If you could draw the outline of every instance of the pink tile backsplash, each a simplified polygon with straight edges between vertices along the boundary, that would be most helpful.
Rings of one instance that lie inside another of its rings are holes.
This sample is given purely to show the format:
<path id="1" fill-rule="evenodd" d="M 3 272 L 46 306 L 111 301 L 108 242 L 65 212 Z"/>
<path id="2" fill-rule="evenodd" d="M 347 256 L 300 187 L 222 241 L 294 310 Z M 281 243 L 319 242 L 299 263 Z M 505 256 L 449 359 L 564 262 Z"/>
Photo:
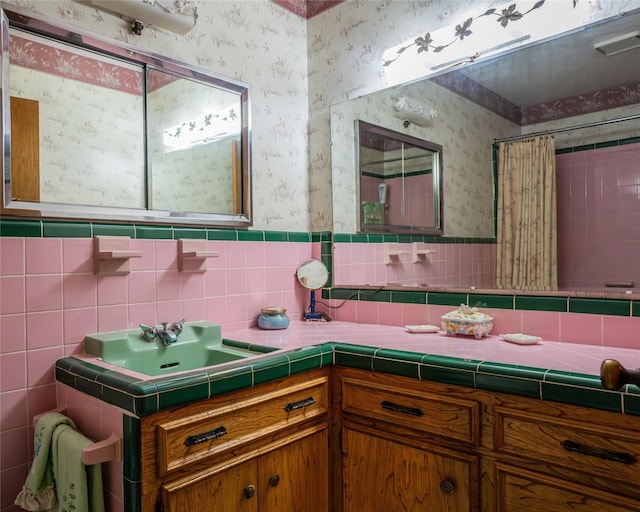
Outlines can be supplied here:
<path id="1" fill-rule="evenodd" d="M 80 350 L 83 337 L 88 333 L 137 327 L 139 323 L 157 324 L 164 321 L 205 319 L 221 323 L 224 333 L 254 326 L 262 306 L 285 306 L 291 319 L 298 319 L 309 305 L 310 293 L 299 285 L 295 274 L 297 265 L 307 259 L 321 255 L 319 243 L 209 241 L 206 249 L 219 252 L 219 257 L 207 259 L 208 272 L 201 274 L 180 274 L 177 269 L 177 242 L 170 240 L 132 240 L 132 249 L 142 250 L 142 257 L 131 260 L 132 272 L 126 276 L 96 276 L 93 271 L 93 247 L 91 239 L 26 239 L 0 237 L 1 254 L 0 276 L 0 430 L 3 462 L 0 479 L 4 507 L 6 492 L 21 488 L 28 466 L 28 457 L 32 450 L 31 417 L 56 406 L 56 390 L 66 396 L 54 382 L 53 367 L 56 359 Z M 495 247 L 488 244 L 459 246 L 439 245 L 423 263 L 403 262 L 404 269 L 384 263 L 384 244 L 337 244 L 336 251 L 348 254 L 351 261 L 336 265 L 336 272 L 350 279 L 358 275 L 368 282 L 424 279 L 427 283 L 451 285 L 454 273 L 460 271 L 470 283 L 495 278 L 490 269 L 495 259 Z M 636 336 L 639 319 L 531 311 L 490 310 L 496 319 L 496 330 L 529 332 L 551 340 L 637 348 Z M 329 301 L 336 309 L 328 309 L 318 293 L 318 310 L 327 312 L 332 319 L 380 325 L 440 324 L 440 317 L 454 307 L 343 300 Z M 120 419 L 89 404 L 72 413 L 89 417 L 80 421 L 83 429 L 97 437 L 121 427 Z M 106 470 L 108 501 L 117 503 L 122 501 L 121 467 L 109 466 Z"/>

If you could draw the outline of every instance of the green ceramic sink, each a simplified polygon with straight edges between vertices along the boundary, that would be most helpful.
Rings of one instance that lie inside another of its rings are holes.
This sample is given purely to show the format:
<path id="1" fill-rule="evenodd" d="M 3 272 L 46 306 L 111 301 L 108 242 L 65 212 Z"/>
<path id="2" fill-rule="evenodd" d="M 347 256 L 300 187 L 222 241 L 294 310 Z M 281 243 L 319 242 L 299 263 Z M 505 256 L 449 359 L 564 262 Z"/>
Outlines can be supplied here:
<path id="1" fill-rule="evenodd" d="M 177 341 L 167 346 L 157 340 L 149 341 L 145 340 L 140 329 L 132 329 L 92 334 L 84 337 L 85 353 L 94 355 L 109 363 L 140 373 L 153 376 L 213 366 L 278 350 L 272 347 L 245 344 L 222 339 L 221 325 L 203 321 L 201 322 L 185 322 Z"/>

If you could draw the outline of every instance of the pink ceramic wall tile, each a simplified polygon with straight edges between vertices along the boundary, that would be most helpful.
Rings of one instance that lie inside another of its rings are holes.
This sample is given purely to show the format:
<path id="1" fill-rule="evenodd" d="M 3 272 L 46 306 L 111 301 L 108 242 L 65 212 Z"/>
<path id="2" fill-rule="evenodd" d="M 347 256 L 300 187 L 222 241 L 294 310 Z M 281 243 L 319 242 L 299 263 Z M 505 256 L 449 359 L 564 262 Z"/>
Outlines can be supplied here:
<path id="1" fill-rule="evenodd" d="M 560 313 L 556 312 L 536 311 L 522 311 L 523 315 L 522 332 L 528 334 L 542 337 L 543 339 L 557 341 L 560 339 Z"/>
<path id="2" fill-rule="evenodd" d="M 24 248 L 25 242 L 23 238 L 0 237 L 0 275 L 21 275 L 25 273 L 25 252 Z"/>
<path id="3" fill-rule="evenodd" d="M 0 315 L 0 331 L 2 334 L 2 339 L 0 343 L 0 353 L 7 353 L 25 350 L 26 346 L 26 318 L 24 314 L 18 314 L 14 315 Z"/>
<path id="4" fill-rule="evenodd" d="M 241 242 L 228 242 L 226 246 L 225 257 L 226 255 L 227 268 L 242 268 L 246 267 L 246 244 Z"/>
<path id="5" fill-rule="evenodd" d="M 379 311 L 380 303 L 376 302 L 362 301 L 358 301 L 357 308 L 357 323 L 380 324 L 380 318 Z"/>
<path id="6" fill-rule="evenodd" d="M 266 244 L 265 249 L 265 265 L 268 267 L 280 267 L 282 258 L 282 254 L 284 243 L 271 242 Z"/>
<path id="7" fill-rule="evenodd" d="M 66 400 L 66 415 L 74 421 L 79 432 L 82 432 L 84 435 L 93 440 L 102 440 L 102 416 L 101 412 L 102 406 L 98 400 L 85 394 L 72 389 L 67 389 Z"/>
<path id="8" fill-rule="evenodd" d="M 153 302 L 156 298 L 156 273 L 152 271 L 134 271 L 129 274 L 128 279 L 128 284 L 127 288 L 128 292 L 128 300 L 129 304 L 136 303 Z"/>
<path id="9" fill-rule="evenodd" d="M 399 326 L 404 325 L 403 312 L 403 304 L 399 303 L 383 303 L 379 308 L 379 323 L 382 325 L 386 325 Z"/>
<path id="10" fill-rule="evenodd" d="M 27 392 L 24 388 L 19 390 L 0 393 L 0 430 L 7 430 L 22 427 L 26 427 L 28 423 L 27 414 Z"/>
<path id="11" fill-rule="evenodd" d="M 128 328 L 128 310 L 127 306 L 123 304 L 124 305 L 98 306 L 98 327 L 97 331 L 99 332 L 119 330 Z"/>
<path id="12" fill-rule="evenodd" d="M 26 388 L 26 352 L 20 352 L 18 353 L 0 354 L 0 389 L 4 392 Z"/>
<path id="13" fill-rule="evenodd" d="M 225 269 L 209 269 L 205 274 L 205 297 L 224 297 L 227 293 L 227 278 Z"/>
<path id="14" fill-rule="evenodd" d="M 26 299 L 26 312 L 54 310 L 62 308 L 62 274 L 57 275 L 27 275 L 25 279 Z"/>
<path id="15" fill-rule="evenodd" d="M 27 238 L 25 241 L 26 269 L 26 274 L 56 274 L 62 272 L 62 246 L 61 239 L 53 238 Z"/>
<path id="16" fill-rule="evenodd" d="M 155 240 L 155 260 L 156 270 L 164 271 L 167 270 L 173 270 L 177 271 L 178 267 L 178 245 L 176 240 Z"/>
<path id="17" fill-rule="evenodd" d="M 31 387 L 54 383 L 54 362 L 64 356 L 64 352 L 62 347 L 53 347 L 43 349 L 31 350 L 27 352 L 27 386 Z"/>
<path id="18" fill-rule="evenodd" d="M 63 310 L 28 313 L 26 316 L 26 340 L 27 350 L 50 347 L 59 346 L 63 345 Z"/>
<path id="19" fill-rule="evenodd" d="M 63 263 L 63 273 L 92 273 L 94 270 L 94 239 L 72 238 L 62 239 Z"/>
<path id="20" fill-rule="evenodd" d="M 522 333 L 523 331 L 522 311 L 516 310 L 492 309 L 484 309 L 480 309 L 494 318 L 493 325 L 492 334 Z"/>
<path id="21" fill-rule="evenodd" d="M 561 313 L 560 318 L 560 341 L 565 342 L 578 343 L 592 345 L 602 345 L 602 317 L 599 315 L 594 315 L 574 313 Z"/>
<path id="22" fill-rule="evenodd" d="M 47 385 L 32 387 L 28 389 L 28 424 L 31 424 L 33 417 L 54 409 L 57 407 L 56 392 L 56 384 L 47 384 Z"/>
<path id="23" fill-rule="evenodd" d="M 249 295 L 256 294 L 260 295 L 265 293 L 268 289 L 266 286 L 266 274 L 264 266 L 257 268 L 246 268 L 246 276 L 247 292 Z"/>
<path id="24" fill-rule="evenodd" d="M 223 333 L 225 329 L 224 326 L 228 323 L 227 304 L 226 298 L 222 297 L 216 297 L 212 298 L 207 298 L 205 306 L 206 319 L 223 325 Z"/>
<path id="25" fill-rule="evenodd" d="M 97 332 L 97 308 L 93 307 L 85 308 L 68 309 L 63 312 L 63 340 L 65 345 L 71 345 L 81 343 L 86 335 Z"/>
<path id="26" fill-rule="evenodd" d="M 402 325 L 422 325 L 427 323 L 426 321 L 428 308 L 426 305 L 420 304 L 402 304 Z"/>
<path id="27" fill-rule="evenodd" d="M 0 470 L 0 504 L 3 512 L 22 512 L 17 506 L 13 505 L 15 498 L 22 488 L 25 482 L 25 477 L 29 470 L 28 466 L 26 464 L 4 469 L 4 467 Z"/>
<path id="28" fill-rule="evenodd" d="M 19 313 L 24 313 L 26 308 L 25 303 L 25 278 L 21 276 L 11 276 L 7 277 L 0 277 L 0 311 L 3 315 Z"/>
<path id="29" fill-rule="evenodd" d="M 158 320 L 156 314 L 156 302 L 149 303 L 131 304 L 129 306 L 129 323 L 128 328 L 138 328 L 139 324 L 142 323 L 149 325 L 158 325 Z"/>
<path id="30" fill-rule="evenodd" d="M 640 330 L 640 318 L 636 317 L 629 317 L 609 316 L 607 315 L 602 317 L 603 333 L 603 345 L 609 347 L 616 347 L 634 349 L 640 349 L 640 338 L 638 334 Z"/>
<path id="31" fill-rule="evenodd" d="M 73 308 L 93 306 L 97 305 L 97 279 L 94 274 L 86 273 L 78 274 L 65 274 L 63 277 L 63 304 L 65 308 Z"/>
<path id="32" fill-rule="evenodd" d="M 264 268 L 266 260 L 265 249 L 265 242 L 246 242 L 246 255 L 247 267 L 251 267 Z"/>
<path id="33" fill-rule="evenodd" d="M 180 300 L 181 292 L 181 281 L 179 272 L 176 270 L 170 270 L 166 271 L 156 271 L 156 300 L 163 301 Z"/>
<path id="34" fill-rule="evenodd" d="M 321 258 L 321 252 L 322 244 L 319 242 L 313 242 L 311 245 L 311 258 L 320 260 Z"/>
<path id="35" fill-rule="evenodd" d="M 197 299 L 187 299 L 182 301 L 182 317 L 188 321 L 206 320 L 205 312 L 206 308 L 206 303 L 204 298 L 199 298 Z"/>
<path id="36" fill-rule="evenodd" d="M 270 268 L 266 268 L 264 275 L 264 290 L 268 293 L 278 291 L 276 292 L 280 292 L 285 289 L 289 281 L 285 282 L 282 269 L 278 267 L 274 267 Z"/>
<path id="37" fill-rule="evenodd" d="M 182 299 L 191 299 L 204 298 L 205 294 L 205 278 L 203 273 L 180 273 L 181 285 L 181 295 Z"/>
<path id="38" fill-rule="evenodd" d="M 0 467 L 5 468 L 26 464 L 29 460 L 28 456 L 29 450 L 28 444 L 29 434 L 29 430 L 26 426 L 0 432 Z"/>
<path id="39" fill-rule="evenodd" d="M 227 270 L 227 292 L 231 295 L 243 295 L 247 293 L 247 276 L 245 268 L 231 268 Z"/>
<path id="40" fill-rule="evenodd" d="M 288 243 L 283 246 L 282 257 L 282 264 L 284 268 L 290 268 L 294 269 L 302 262 L 299 255 L 298 244 L 296 243 Z"/>
<path id="41" fill-rule="evenodd" d="M 172 322 L 181 320 L 184 316 L 182 308 L 182 301 L 176 300 L 172 301 L 158 302 L 156 304 L 156 315 L 158 319 L 158 323 L 165 322 L 171 323 Z"/>
<path id="42" fill-rule="evenodd" d="M 121 275 L 101 275 L 97 277 L 97 304 L 101 306 L 121 304 L 126 304 L 127 300 L 127 276 Z"/>
<path id="43" fill-rule="evenodd" d="M 331 300 L 329 303 L 334 307 L 327 313 L 333 320 L 349 322 L 353 322 L 357 321 L 357 301 L 349 300 L 345 302 L 341 300 Z"/>
<path id="44" fill-rule="evenodd" d="M 141 251 L 143 255 L 139 258 L 130 258 L 130 267 L 132 271 L 148 271 L 155 270 L 156 266 L 155 261 L 155 240 L 131 240 L 130 245 L 130 249 L 134 251 Z"/>

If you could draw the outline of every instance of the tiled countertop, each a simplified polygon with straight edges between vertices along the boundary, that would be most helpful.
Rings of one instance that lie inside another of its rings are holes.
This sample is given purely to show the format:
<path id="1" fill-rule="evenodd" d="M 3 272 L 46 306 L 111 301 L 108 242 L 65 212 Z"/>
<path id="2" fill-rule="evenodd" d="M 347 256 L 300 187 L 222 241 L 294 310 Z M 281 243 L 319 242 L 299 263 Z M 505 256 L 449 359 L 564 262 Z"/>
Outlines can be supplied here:
<path id="1" fill-rule="evenodd" d="M 61 382 L 119 407 L 136 416 L 144 416 L 165 408 L 179 405 L 310 369 L 333 364 L 386 372 L 410 377 L 586 406 L 640 416 L 640 388 L 626 385 L 620 392 L 601 389 L 599 373 L 601 361 L 608 358 L 617 359 L 625 367 L 632 369 L 640 366 L 640 351 L 636 350 L 544 341 L 536 345 L 522 346 L 506 342 L 496 335 L 478 339 L 463 336 L 449 337 L 442 333 L 428 334 L 411 334 L 402 327 L 335 322 L 309 322 L 293 321 L 288 329 L 267 331 L 255 328 L 223 333 L 225 339 L 279 348 L 283 350 L 226 366 L 149 378 L 105 364 L 91 356 L 65 357 L 56 363 L 56 379 Z"/>

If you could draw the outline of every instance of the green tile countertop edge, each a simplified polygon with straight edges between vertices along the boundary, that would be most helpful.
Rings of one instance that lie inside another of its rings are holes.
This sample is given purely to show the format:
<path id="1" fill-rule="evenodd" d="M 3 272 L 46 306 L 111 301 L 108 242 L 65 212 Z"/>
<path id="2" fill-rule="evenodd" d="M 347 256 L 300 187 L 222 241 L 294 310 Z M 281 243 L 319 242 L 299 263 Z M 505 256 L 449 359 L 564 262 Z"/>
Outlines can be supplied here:
<path id="1" fill-rule="evenodd" d="M 60 359 L 55 364 L 55 376 L 57 381 L 141 417 L 169 408 L 194 402 L 313 369 L 335 365 L 391 374 L 423 380 L 463 386 L 503 393 L 582 406 L 624 414 L 640 416 L 640 391 L 628 385 L 618 391 L 603 390 L 598 376 L 474 360 L 328 341 L 322 344 L 299 348 L 291 352 L 276 353 L 260 361 L 218 370 L 213 369 L 139 381 L 127 375 L 112 371 L 71 356 Z"/>

